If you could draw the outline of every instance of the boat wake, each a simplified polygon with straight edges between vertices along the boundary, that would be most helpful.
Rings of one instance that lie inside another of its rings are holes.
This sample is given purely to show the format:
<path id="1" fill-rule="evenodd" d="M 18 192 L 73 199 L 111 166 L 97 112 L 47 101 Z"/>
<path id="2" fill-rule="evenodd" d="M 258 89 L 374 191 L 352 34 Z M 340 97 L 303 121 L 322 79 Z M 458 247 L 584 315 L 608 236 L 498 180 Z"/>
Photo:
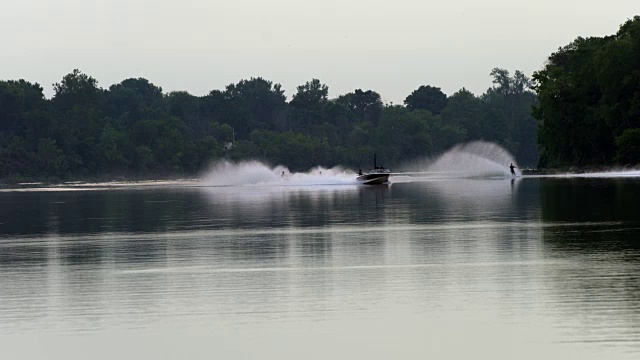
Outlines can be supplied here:
<path id="1" fill-rule="evenodd" d="M 599 172 L 575 173 L 548 174 L 536 175 L 538 174 L 525 175 L 525 177 L 534 178 L 640 178 L 640 170 L 631 169 L 633 170 L 615 170 Z"/>
<path id="2" fill-rule="evenodd" d="M 356 174 L 352 171 L 338 166 L 331 168 L 316 167 L 306 172 L 292 172 L 286 167 L 280 165 L 271 167 L 261 162 L 255 161 L 245 161 L 236 163 L 227 161 L 220 161 L 213 164 L 207 172 L 200 177 L 200 184 L 204 186 L 302 186 L 327 185 L 356 185 Z"/>

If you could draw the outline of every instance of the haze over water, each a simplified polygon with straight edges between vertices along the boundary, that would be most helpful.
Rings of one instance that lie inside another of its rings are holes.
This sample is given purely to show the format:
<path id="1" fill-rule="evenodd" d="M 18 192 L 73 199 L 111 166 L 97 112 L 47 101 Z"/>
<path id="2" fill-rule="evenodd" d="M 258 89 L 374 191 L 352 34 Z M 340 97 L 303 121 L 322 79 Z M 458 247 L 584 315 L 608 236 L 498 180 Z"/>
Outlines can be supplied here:
<path id="1" fill-rule="evenodd" d="M 394 358 L 485 359 L 624 359 L 640 357 L 640 284 L 637 271 L 640 261 L 638 241 L 640 188 L 639 176 L 535 178 L 428 176 L 408 175 L 389 186 L 357 186 L 347 170 L 321 169 L 282 178 L 280 169 L 265 168 L 275 174 L 272 184 L 228 184 L 181 182 L 143 186 L 83 186 L 92 192 L 73 186 L 0 192 L 0 356 L 9 359 L 173 359 L 249 358 L 260 359 Z M 258 163 L 228 171 L 264 172 Z"/>

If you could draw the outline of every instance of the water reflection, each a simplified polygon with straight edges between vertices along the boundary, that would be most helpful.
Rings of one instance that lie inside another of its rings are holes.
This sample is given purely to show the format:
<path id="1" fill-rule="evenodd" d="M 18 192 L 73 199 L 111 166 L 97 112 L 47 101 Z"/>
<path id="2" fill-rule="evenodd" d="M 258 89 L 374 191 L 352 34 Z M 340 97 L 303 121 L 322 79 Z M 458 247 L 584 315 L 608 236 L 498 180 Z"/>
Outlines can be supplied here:
<path id="1" fill-rule="evenodd" d="M 613 349 L 631 347 L 630 354 L 639 351 L 640 325 L 640 293 L 637 288 L 638 278 L 635 270 L 640 260 L 640 243 L 636 240 L 640 226 L 640 215 L 635 209 L 640 199 L 640 183 L 633 179 L 581 179 L 549 179 L 541 181 L 540 194 L 541 213 L 545 223 L 557 223 L 563 226 L 545 228 L 544 239 L 546 257 L 554 260 L 557 266 L 549 267 L 544 275 L 552 286 L 553 318 L 572 342 L 601 344 Z"/>
<path id="2" fill-rule="evenodd" d="M 640 221 L 640 214 L 636 209 L 640 201 L 640 183 L 637 179 L 615 178 L 611 179 L 593 178 L 576 178 L 572 179 L 547 179 L 541 182 L 540 200 L 545 221 Z"/>
<path id="3" fill-rule="evenodd" d="M 379 223 L 393 215 L 397 221 L 431 221 L 450 220 L 453 213 L 460 219 L 488 216 L 502 216 L 511 212 L 511 202 L 520 195 L 516 188 L 510 190 L 508 180 L 465 180 L 447 181 L 435 181 L 370 187 L 351 185 L 317 186 L 279 186 L 184 188 L 177 187 L 130 190 L 126 189 L 78 192 L 52 192 L 0 193 L 0 197 L 4 206 L 0 208 L 0 234 L 12 235 L 57 234 L 95 234 L 107 232 L 126 233 L 178 231 L 188 229 L 251 228 L 266 226 L 273 227 L 289 226 L 316 227 L 329 223 L 340 224 L 368 222 Z M 517 209 L 516 217 L 523 215 Z M 424 213 L 425 204 L 429 211 Z"/>
<path id="4" fill-rule="evenodd" d="M 527 179 L 459 179 L 401 183 L 380 187 L 341 186 L 168 188 L 60 193 L 0 193 L 0 246 L 0 334 L 92 334 L 100 338 L 103 332 L 163 330 L 171 338 L 182 338 L 187 331 L 207 339 L 222 328 L 227 342 L 241 344 L 250 332 L 272 337 L 282 346 L 298 335 L 301 344 L 312 345 L 319 334 L 369 334 L 361 340 L 384 342 L 391 338 L 408 347 L 408 354 L 422 354 L 424 339 L 438 338 L 446 343 L 438 357 L 474 355 L 455 352 L 479 336 L 492 347 L 502 345 L 505 337 L 522 349 L 539 349 L 539 345 L 574 344 L 591 351 L 606 346 L 611 358 L 638 354 L 640 294 L 636 269 L 640 258 L 637 240 L 638 215 L 629 212 L 639 193 L 634 181 Z M 567 358 L 577 353 L 565 349 L 534 353 L 545 358 Z M 212 357 L 232 357 L 231 353 L 199 346 Z M 400 351 L 373 353 L 369 358 L 383 358 Z M 511 353 L 496 358 L 513 358 Z M 347 344 L 346 353 L 355 350 Z M 320 352 L 330 358 L 338 355 Z"/>

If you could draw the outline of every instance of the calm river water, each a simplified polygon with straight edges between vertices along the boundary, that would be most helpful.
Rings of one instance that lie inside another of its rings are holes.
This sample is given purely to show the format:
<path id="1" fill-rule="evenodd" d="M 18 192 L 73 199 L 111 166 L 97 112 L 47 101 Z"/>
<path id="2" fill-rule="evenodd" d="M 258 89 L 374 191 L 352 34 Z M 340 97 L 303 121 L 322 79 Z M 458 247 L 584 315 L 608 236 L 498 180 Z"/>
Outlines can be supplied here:
<path id="1" fill-rule="evenodd" d="M 568 178 L 506 179 L 436 179 L 370 187 L 347 185 L 200 187 L 192 183 L 146 186 L 48 188 L 0 192 L 0 359 L 524 359 L 623 359 L 640 357 L 640 178 Z"/>

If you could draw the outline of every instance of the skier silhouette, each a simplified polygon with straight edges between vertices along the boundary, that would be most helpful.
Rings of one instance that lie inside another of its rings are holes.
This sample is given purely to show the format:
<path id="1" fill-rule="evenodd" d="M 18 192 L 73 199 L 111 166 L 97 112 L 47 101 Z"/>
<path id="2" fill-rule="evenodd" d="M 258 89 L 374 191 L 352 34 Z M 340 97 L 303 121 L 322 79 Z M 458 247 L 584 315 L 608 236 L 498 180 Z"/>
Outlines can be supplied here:
<path id="1" fill-rule="evenodd" d="M 514 169 L 517 168 L 512 164 L 514 163 L 511 163 L 510 168 L 511 173 L 514 177 L 516 174 Z"/>

